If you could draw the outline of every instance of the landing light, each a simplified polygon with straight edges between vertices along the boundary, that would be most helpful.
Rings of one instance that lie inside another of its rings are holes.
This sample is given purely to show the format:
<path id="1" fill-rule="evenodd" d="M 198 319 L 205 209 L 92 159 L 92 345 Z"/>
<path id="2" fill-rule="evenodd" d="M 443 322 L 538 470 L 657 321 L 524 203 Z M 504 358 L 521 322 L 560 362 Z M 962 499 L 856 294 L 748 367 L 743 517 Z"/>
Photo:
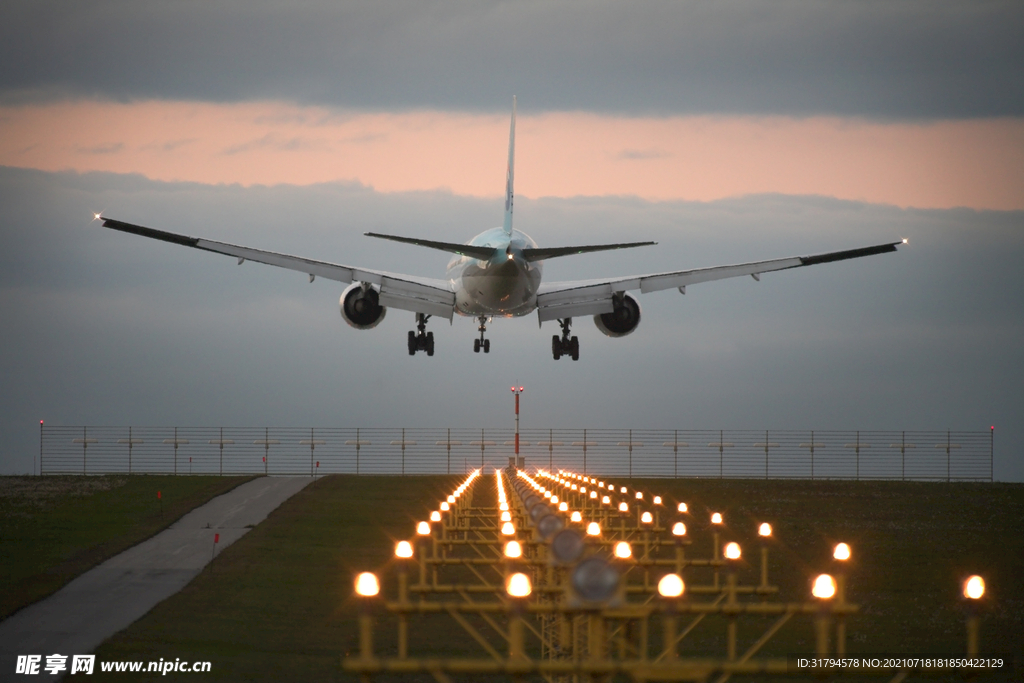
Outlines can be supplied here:
<path id="1" fill-rule="evenodd" d="M 358 595 L 365 597 L 369 597 L 376 596 L 380 590 L 379 582 L 377 578 L 373 573 L 367 572 L 363 572 L 358 575 L 355 582 L 355 590 Z"/>
<path id="2" fill-rule="evenodd" d="M 529 577 L 522 573 L 515 573 L 510 576 L 506 583 L 506 590 L 509 596 L 523 598 L 528 597 L 532 591 L 532 586 Z"/>
<path id="3" fill-rule="evenodd" d="M 985 583 L 983 578 L 977 575 L 973 575 L 966 580 L 963 585 L 963 594 L 965 598 L 977 600 L 983 597 L 985 592 Z"/>
<path id="4" fill-rule="evenodd" d="M 662 597 L 671 598 L 679 597 L 683 594 L 685 587 L 683 580 L 678 574 L 667 574 L 658 582 L 658 592 Z"/>
<path id="5" fill-rule="evenodd" d="M 836 584 L 832 576 L 827 574 L 820 574 L 815 580 L 812 589 L 812 594 L 815 598 L 824 599 L 830 599 L 835 595 L 836 589 Z"/>

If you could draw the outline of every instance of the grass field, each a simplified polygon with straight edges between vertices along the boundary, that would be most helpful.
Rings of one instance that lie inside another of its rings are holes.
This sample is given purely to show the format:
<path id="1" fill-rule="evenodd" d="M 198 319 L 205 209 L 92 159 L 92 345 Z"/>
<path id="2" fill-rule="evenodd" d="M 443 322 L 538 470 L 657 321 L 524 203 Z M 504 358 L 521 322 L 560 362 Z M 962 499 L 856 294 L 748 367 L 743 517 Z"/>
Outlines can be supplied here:
<path id="1" fill-rule="evenodd" d="M 175 521 L 188 511 L 233 488 L 252 477 L 187 477 L 134 475 L 130 476 L 108 476 L 0 477 L 0 615 L 0 619 L 52 593 L 79 574 L 147 538 Z"/>
<path id="2" fill-rule="evenodd" d="M 755 522 L 770 521 L 776 529 L 770 572 L 784 599 L 799 601 L 807 598 L 809 576 L 827 567 L 833 542 L 844 540 L 854 547 L 848 593 L 863 609 L 850 623 L 850 652 L 866 654 L 962 654 L 965 648 L 964 622 L 958 599 L 959 579 L 969 571 L 986 575 L 993 601 L 981 627 L 983 651 L 1022 654 L 1024 644 L 1024 486 L 1004 484 L 948 484 L 881 482 L 658 480 L 633 484 L 690 503 L 695 531 L 712 509 L 725 513 L 728 537 L 752 550 Z M 390 560 L 395 539 L 411 537 L 414 521 L 424 518 L 457 479 L 442 477 L 371 477 L 331 476 L 297 494 L 241 540 L 228 548 L 189 586 L 103 645 L 97 653 L 101 660 L 203 659 L 213 662 L 212 678 L 223 680 L 346 680 L 338 661 L 357 644 L 351 583 L 355 571 L 383 568 Z M 412 650 L 437 654 L 471 651 L 474 646 L 455 624 L 444 628 L 438 623 L 413 626 Z M 809 622 L 789 624 L 765 652 L 776 654 L 811 652 L 814 636 Z M 682 649 L 721 648 L 723 626 L 709 619 Z M 380 652 L 394 647 L 393 633 L 378 632 Z M 706 536 L 696 537 L 690 556 L 709 554 L 700 547 Z M 748 582 L 756 581 L 756 563 L 746 568 Z M 753 639 L 758 633 L 741 631 L 741 638 Z"/>

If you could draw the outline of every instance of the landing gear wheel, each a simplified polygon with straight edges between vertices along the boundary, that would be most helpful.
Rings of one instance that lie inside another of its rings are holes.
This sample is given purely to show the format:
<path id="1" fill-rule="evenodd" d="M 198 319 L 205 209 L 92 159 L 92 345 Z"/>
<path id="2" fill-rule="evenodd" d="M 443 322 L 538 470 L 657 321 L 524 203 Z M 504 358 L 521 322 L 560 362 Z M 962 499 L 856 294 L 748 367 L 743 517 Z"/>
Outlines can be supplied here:
<path id="1" fill-rule="evenodd" d="M 416 335 L 414 331 L 408 331 L 408 349 L 409 355 L 415 355 L 418 346 L 417 341 Z"/>
<path id="2" fill-rule="evenodd" d="M 486 338 L 483 342 L 483 349 L 484 353 L 489 353 L 490 345 L 490 340 Z"/>
<path id="3" fill-rule="evenodd" d="M 481 346 L 481 343 L 479 339 L 475 339 L 474 342 L 474 352 L 479 354 Z"/>
<path id="4" fill-rule="evenodd" d="M 572 336 L 570 343 L 570 348 L 571 356 L 573 361 L 578 361 L 579 357 L 579 344 L 578 337 Z"/>
<path id="5" fill-rule="evenodd" d="M 428 356 L 434 356 L 434 338 L 432 332 L 427 332 L 426 337 L 426 350 Z"/>
<path id="6" fill-rule="evenodd" d="M 552 353 L 554 360 L 559 360 L 561 356 L 561 341 L 558 335 L 552 335 Z"/>

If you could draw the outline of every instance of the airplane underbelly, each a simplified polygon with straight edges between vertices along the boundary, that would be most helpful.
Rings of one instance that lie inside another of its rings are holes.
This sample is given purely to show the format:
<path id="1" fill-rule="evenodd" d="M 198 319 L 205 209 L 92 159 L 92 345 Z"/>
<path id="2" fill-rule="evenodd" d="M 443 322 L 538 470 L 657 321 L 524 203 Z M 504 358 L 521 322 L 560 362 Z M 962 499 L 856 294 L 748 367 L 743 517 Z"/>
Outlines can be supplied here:
<path id="1" fill-rule="evenodd" d="M 456 313 L 472 316 L 481 315 L 511 317 L 525 315 L 536 309 L 536 287 L 531 286 L 531 280 L 522 273 L 491 273 L 481 269 L 475 273 L 464 272 L 456 289 Z"/>

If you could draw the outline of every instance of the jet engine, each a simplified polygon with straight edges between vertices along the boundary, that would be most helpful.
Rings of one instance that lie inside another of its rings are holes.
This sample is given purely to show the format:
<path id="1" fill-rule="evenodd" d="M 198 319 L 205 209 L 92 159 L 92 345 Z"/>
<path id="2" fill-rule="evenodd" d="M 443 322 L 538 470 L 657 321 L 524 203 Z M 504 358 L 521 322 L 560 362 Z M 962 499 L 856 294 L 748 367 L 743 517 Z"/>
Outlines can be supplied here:
<path id="1" fill-rule="evenodd" d="M 641 310 L 639 303 L 626 292 L 613 298 L 614 309 L 611 313 L 595 315 L 594 320 L 596 326 L 605 335 L 611 337 L 623 337 L 634 331 L 640 322 Z"/>
<path id="2" fill-rule="evenodd" d="M 379 292 L 371 284 L 364 287 L 363 283 L 355 282 L 345 289 L 340 298 L 341 315 L 348 324 L 357 329 L 371 329 L 384 319 L 387 308 L 379 304 Z"/>

